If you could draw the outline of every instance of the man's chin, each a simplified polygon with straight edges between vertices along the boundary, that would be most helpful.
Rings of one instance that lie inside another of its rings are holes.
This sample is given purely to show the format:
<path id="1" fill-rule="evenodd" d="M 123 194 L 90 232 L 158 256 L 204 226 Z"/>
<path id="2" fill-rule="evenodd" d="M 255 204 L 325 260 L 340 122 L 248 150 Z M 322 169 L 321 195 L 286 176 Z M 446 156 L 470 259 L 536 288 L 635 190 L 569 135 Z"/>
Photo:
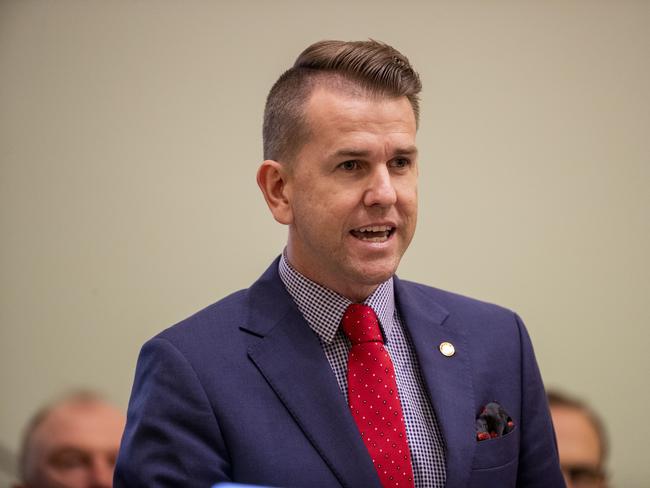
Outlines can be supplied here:
<path id="1" fill-rule="evenodd" d="M 377 286 L 392 277 L 396 271 L 399 260 L 397 263 L 393 262 L 383 263 L 375 263 L 372 265 L 357 266 L 355 270 L 355 281 L 364 286 L 368 287 L 373 286 Z"/>

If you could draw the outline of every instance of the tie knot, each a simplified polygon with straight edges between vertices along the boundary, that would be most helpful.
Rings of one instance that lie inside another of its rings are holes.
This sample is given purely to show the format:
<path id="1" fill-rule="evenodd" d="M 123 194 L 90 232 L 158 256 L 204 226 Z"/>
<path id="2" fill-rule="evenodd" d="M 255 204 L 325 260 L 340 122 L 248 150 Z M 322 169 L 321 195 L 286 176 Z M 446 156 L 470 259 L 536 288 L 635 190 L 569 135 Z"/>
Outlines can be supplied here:
<path id="1" fill-rule="evenodd" d="M 383 342 L 383 341 L 377 317 L 373 309 L 367 305 L 359 304 L 351 304 L 345 311 L 341 324 L 344 332 L 351 341 L 353 345 L 365 342 Z"/>

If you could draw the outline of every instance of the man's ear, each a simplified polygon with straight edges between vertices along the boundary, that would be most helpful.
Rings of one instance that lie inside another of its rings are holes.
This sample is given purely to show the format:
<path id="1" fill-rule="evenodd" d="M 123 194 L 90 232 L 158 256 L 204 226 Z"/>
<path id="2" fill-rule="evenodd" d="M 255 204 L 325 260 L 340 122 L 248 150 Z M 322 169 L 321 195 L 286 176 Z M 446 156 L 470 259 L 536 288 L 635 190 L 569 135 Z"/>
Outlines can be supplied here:
<path id="1" fill-rule="evenodd" d="M 288 225 L 293 222 L 293 215 L 287 190 L 287 181 L 289 176 L 289 172 L 285 164 L 272 160 L 265 160 L 258 169 L 257 176 L 257 183 L 263 194 L 267 204 L 276 221 L 283 224 Z"/>

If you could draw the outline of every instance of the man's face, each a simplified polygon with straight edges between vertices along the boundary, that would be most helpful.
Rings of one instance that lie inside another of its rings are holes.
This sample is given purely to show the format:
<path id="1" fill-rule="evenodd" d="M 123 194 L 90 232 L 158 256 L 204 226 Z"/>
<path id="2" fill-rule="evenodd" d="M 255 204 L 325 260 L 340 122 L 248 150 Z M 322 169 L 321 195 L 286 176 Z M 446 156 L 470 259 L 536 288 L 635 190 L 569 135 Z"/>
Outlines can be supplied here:
<path id="1" fill-rule="evenodd" d="M 568 488 L 602 488 L 606 485 L 601 469 L 602 447 L 596 430 L 585 413 L 577 408 L 562 406 L 555 406 L 550 408 L 557 439 L 561 467 L 565 476 Z"/>
<path id="2" fill-rule="evenodd" d="M 364 300 L 376 287 L 394 273 L 414 234 L 417 214 L 417 152 L 415 144 L 416 124 L 412 108 L 407 98 L 361 97 L 328 88 L 316 88 L 306 106 L 306 116 L 311 135 L 289 167 L 285 190 L 291 216 L 287 251 L 290 262 L 301 272 L 313 280 L 356 301 Z"/>
<path id="3" fill-rule="evenodd" d="M 29 480 L 26 486 L 42 488 L 70 488 L 111 487 L 114 467 L 125 422 L 123 415 L 111 406 L 98 402 L 91 403 L 70 403 L 56 407 L 36 429 L 32 435 L 30 457 L 27 461 L 28 465 Z"/>

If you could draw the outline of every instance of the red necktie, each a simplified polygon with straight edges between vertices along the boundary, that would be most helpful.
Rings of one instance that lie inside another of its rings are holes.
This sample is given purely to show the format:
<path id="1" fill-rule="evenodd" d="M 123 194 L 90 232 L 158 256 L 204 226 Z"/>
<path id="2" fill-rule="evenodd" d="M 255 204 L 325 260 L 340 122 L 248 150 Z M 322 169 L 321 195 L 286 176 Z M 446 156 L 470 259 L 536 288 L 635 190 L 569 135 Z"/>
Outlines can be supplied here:
<path id="1" fill-rule="evenodd" d="M 384 488 L 391 487 L 414 488 L 413 473 L 405 426 L 392 361 L 383 344 L 383 340 L 375 312 L 368 306 L 360 304 L 352 304 L 347 309 L 342 320 L 343 330 L 352 343 L 348 358 L 348 404 Z"/>

